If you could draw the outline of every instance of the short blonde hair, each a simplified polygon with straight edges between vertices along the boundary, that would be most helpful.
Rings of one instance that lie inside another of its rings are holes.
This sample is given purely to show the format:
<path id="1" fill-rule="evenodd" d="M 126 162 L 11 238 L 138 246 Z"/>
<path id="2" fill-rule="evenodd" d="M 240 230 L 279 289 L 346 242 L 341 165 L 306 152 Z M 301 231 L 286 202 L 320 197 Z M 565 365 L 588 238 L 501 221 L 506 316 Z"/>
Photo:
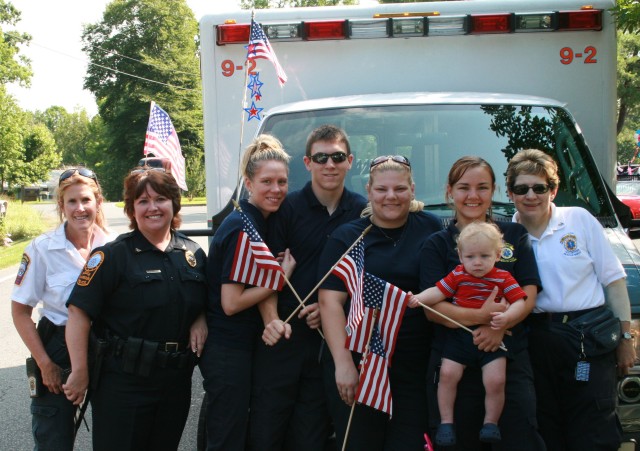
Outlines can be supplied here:
<path id="1" fill-rule="evenodd" d="M 286 152 L 278 139 L 268 134 L 261 134 L 254 139 L 250 145 L 246 148 L 241 161 L 242 175 L 247 179 L 252 180 L 259 166 L 259 163 L 265 161 L 280 161 L 284 163 L 288 170 L 288 164 L 291 157 Z"/>
<path id="2" fill-rule="evenodd" d="M 457 238 L 457 246 L 458 250 L 462 250 L 463 247 L 473 239 L 481 239 L 491 243 L 495 250 L 499 252 L 503 247 L 503 235 L 497 226 L 493 223 L 476 221 L 469 224 L 465 227 L 463 229 Z"/>

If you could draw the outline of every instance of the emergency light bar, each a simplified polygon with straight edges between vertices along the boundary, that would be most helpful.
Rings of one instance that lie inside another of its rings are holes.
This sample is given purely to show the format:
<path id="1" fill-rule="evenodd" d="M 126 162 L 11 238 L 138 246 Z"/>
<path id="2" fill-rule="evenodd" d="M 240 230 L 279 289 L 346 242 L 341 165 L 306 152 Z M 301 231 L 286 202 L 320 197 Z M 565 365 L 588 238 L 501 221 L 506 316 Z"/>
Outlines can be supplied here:
<path id="1" fill-rule="evenodd" d="M 576 11 L 475 14 L 442 16 L 437 12 L 431 12 L 404 14 L 377 14 L 371 19 L 351 19 L 312 21 L 270 24 L 262 24 L 263 28 L 270 41 L 290 41 L 305 40 L 309 41 L 382 38 L 393 37 L 408 37 L 491 34 L 533 32 L 602 30 L 602 10 L 586 7 Z M 249 40 L 250 24 L 238 24 L 230 22 L 217 26 L 216 45 L 237 44 L 247 44 Z"/>

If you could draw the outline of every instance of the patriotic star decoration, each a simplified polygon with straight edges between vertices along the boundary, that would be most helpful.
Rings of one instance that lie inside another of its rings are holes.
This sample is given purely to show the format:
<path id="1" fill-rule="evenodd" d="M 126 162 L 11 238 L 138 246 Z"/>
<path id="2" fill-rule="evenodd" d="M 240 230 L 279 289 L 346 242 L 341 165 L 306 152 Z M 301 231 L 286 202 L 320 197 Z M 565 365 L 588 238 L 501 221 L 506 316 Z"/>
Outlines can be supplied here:
<path id="1" fill-rule="evenodd" d="M 248 121 L 255 118 L 259 121 L 262 119 L 260 115 L 261 111 L 265 108 L 259 108 L 255 105 L 255 101 L 252 101 L 252 105 L 248 108 L 244 108 L 244 109 L 248 114 L 249 112 Z"/>
<path id="2" fill-rule="evenodd" d="M 251 98 L 255 97 L 256 101 L 261 100 L 261 94 L 260 90 L 264 83 L 259 80 L 259 72 L 254 75 L 249 75 L 250 81 L 247 87 L 251 92 Z"/>

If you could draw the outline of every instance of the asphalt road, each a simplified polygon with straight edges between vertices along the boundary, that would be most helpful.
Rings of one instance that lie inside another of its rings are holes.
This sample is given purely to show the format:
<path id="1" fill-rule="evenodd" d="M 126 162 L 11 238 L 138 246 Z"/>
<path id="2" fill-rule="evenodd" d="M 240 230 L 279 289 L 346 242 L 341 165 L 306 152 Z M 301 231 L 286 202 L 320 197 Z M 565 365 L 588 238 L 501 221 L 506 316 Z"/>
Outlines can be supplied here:
<path id="1" fill-rule="evenodd" d="M 0 450 L 23 451 L 32 450 L 34 446 L 31 433 L 30 401 L 26 379 L 25 362 L 28 352 L 14 328 L 10 313 L 10 296 L 17 270 L 17 266 L 0 271 L 0 324 Z M 181 451 L 192 451 L 196 449 L 198 415 L 204 392 L 202 388 L 202 381 L 198 368 L 194 372 L 192 391 L 191 410 L 179 449 Z M 206 229 L 206 207 L 182 207 L 183 229 Z M 121 209 L 110 203 L 104 206 L 105 212 L 109 226 L 116 233 L 128 232 L 128 221 Z M 90 432 L 83 426 L 78 433 L 75 450 L 88 451 L 92 449 Z M 54 204 L 35 204 L 43 214 L 56 216 Z M 193 237 L 203 249 L 208 250 L 207 237 Z M 90 427 L 90 407 L 88 413 L 88 422 Z M 35 322 L 38 314 L 34 314 Z"/>

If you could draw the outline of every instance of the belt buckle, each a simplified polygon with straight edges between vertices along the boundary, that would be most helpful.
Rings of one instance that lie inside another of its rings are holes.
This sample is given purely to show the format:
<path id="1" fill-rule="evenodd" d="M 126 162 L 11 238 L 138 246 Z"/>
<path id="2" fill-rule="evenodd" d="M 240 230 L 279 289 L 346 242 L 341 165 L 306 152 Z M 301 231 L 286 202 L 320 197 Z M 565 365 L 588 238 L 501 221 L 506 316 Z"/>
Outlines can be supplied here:
<path id="1" fill-rule="evenodd" d="M 161 348 L 164 352 L 168 352 L 168 353 L 172 352 L 174 353 L 178 352 L 179 348 L 179 343 L 177 342 L 166 342 Z"/>

